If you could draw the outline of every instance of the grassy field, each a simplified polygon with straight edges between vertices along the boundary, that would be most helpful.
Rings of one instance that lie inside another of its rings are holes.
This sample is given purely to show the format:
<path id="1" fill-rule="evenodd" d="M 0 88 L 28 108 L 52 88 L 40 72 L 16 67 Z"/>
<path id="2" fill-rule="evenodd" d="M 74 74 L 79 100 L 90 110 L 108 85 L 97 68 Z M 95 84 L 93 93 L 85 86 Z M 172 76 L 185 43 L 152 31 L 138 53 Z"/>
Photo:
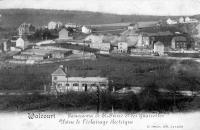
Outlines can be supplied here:
<path id="1" fill-rule="evenodd" d="M 199 89 L 199 84 L 200 78 L 199 74 L 200 70 L 199 68 L 199 64 L 194 62 L 185 60 L 181 61 L 162 59 L 158 59 L 135 57 L 113 56 L 111 57 L 107 56 L 103 56 L 97 55 L 97 60 L 85 60 L 83 65 L 83 60 L 70 61 L 57 63 L 37 65 L 27 66 L 29 65 L 6 65 L 0 69 L 0 90 L 14 90 L 18 89 L 29 90 L 34 90 L 43 89 L 43 85 L 49 85 L 51 82 L 51 73 L 57 69 L 59 65 L 69 66 L 69 74 L 72 76 L 104 76 L 109 78 L 111 86 L 116 86 L 117 89 L 123 87 L 138 86 L 142 87 L 151 82 L 154 81 L 160 86 L 158 87 L 166 88 L 172 84 L 178 86 L 178 89 L 185 90 L 189 90 L 195 86 L 195 89 Z"/>

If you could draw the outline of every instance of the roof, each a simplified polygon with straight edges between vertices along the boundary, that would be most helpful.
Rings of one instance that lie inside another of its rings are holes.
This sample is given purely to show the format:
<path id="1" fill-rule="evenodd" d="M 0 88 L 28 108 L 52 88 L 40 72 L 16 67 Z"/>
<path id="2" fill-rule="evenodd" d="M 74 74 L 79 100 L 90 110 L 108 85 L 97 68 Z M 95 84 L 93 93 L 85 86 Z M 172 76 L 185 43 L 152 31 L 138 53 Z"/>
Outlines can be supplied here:
<path id="1" fill-rule="evenodd" d="M 58 75 L 62 76 L 66 76 L 66 74 L 63 69 L 63 68 L 60 67 L 50 75 L 53 75 L 60 76 Z"/>
<path id="2" fill-rule="evenodd" d="M 67 29 L 63 28 L 59 31 L 59 33 L 63 32 L 63 33 L 67 32 L 68 34 L 69 31 Z"/>
<path id="3" fill-rule="evenodd" d="M 108 81 L 108 79 L 104 77 L 68 77 L 68 81 L 81 81 L 79 82 L 84 81 L 86 82 L 87 81 L 99 82 L 103 82 Z"/>
<path id="4" fill-rule="evenodd" d="M 176 41 L 187 41 L 187 38 L 183 36 L 176 36 L 172 38 Z"/>
<path id="5" fill-rule="evenodd" d="M 164 44 L 162 42 L 158 41 L 153 45 L 160 45 L 164 46 Z"/>

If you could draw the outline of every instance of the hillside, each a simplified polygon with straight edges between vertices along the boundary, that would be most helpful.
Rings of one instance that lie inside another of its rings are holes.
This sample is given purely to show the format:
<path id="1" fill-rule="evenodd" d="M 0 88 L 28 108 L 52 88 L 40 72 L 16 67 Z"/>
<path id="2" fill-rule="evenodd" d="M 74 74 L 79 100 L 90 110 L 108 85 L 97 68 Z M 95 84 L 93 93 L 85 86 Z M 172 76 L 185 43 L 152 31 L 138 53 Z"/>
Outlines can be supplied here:
<path id="1" fill-rule="evenodd" d="M 61 21 L 62 23 L 66 23 L 71 22 L 79 24 L 100 24 L 119 23 L 128 22 L 147 21 L 152 21 L 156 20 L 165 19 L 168 17 L 166 16 L 157 16 L 137 15 L 119 15 L 102 13 L 94 12 L 71 11 L 59 10 L 46 10 L 26 9 L 2 9 L 4 10 L 0 10 L 0 14 L 2 15 L 2 20 L 0 25 L 4 28 L 15 28 L 19 26 L 22 22 L 29 22 L 36 26 L 42 25 L 46 25 L 50 21 Z"/>

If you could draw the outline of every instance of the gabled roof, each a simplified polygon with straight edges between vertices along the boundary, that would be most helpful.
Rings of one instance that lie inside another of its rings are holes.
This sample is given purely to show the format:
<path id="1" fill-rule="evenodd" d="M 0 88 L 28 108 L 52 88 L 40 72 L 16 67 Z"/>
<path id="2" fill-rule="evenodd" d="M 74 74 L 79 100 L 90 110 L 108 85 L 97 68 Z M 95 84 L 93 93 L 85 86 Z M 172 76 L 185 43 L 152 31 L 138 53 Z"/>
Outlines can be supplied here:
<path id="1" fill-rule="evenodd" d="M 59 32 L 59 33 L 63 32 L 61 33 L 68 33 L 69 32 L 66 28 L 62 28 Z"/>
<path id="2" fill-rule="evenodd" d="M 66 74 L 63 69 L 64 68 L 60 68 L 60 66 L 57 70 L 52 73 L 52 75 L 67 76 L 66 75 Z"/>

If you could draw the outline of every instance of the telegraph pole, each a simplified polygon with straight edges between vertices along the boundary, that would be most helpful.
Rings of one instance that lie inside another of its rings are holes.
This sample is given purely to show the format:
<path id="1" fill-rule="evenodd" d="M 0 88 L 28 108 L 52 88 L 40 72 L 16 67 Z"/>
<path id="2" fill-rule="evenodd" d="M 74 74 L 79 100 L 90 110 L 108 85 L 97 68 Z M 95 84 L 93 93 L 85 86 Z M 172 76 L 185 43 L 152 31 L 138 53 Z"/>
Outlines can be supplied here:
<path id="1" fill-rule="evenodd" d="M 85 43 L 84 41 L 83 48 L 83 67 L 85 63 L 84 59 L 85 61 Z"/>
<path id="2" fill-rule="evenodd" d="M 100 107 L 100 90 L 98 84 L 97 86 L 97 113 L 99 113 Z"/>

